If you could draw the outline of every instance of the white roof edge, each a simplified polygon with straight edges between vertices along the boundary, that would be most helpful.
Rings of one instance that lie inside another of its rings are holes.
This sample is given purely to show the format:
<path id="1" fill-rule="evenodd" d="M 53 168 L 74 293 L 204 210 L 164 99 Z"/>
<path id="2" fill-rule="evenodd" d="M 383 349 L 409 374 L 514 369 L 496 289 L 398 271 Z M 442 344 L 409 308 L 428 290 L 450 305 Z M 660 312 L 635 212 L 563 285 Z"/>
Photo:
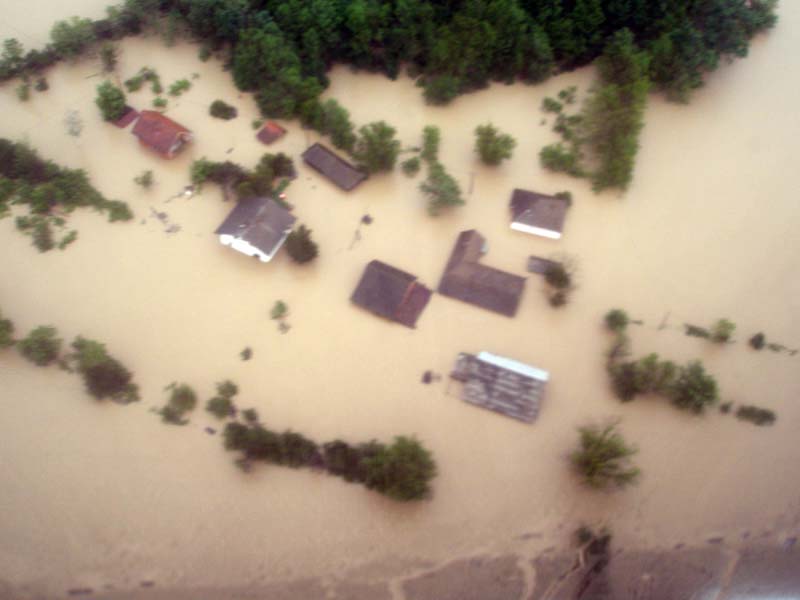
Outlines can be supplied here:
<path id="1" fill-rule="evenodd" d="M 523 232 L 541 236 L 553 239 L 560 239 L 563 235 L 559 232 L 532 226 L 516 222 L 512 222 L 511 229 Z"/>
<path id="2" fill-rule="evenodd" d="M 478 355 L 478 359 L 482 361 L 531 378 L 547 382 L 549 379 L 549 372 L 520 362 L 515 360 L 504 357 L 485 351 L 481 351 Z"/>

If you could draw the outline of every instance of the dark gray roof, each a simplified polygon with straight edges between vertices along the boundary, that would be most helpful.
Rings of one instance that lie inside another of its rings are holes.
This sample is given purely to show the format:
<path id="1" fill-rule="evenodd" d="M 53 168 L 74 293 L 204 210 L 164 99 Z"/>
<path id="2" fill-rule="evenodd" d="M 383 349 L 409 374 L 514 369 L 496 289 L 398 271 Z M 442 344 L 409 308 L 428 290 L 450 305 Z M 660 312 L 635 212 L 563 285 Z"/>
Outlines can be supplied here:
<path id="1" fill-rule="evenodd" d="M 315 143 L 301 155 L 307 164 L 328 178 L 339 187 L 347 191 L 351 190 L 367 178 L 367 175 L 339 156 L 322 144 Z"/>
<path id="2" fill-rule="evenodd" d="M 430 290 L 416 281 L 416 277 L 380 261 L 374 260 L 368 263 L 356 288 L 351 297 L 352 302 L 382 317 L 399 322 L 409 327 L 414 327 L 419 316 L 426 306 L 431 294 Z"/>
<path id="3" fill-rule="evenodd" d="M 282 243 L 296 221 L 296 217 L 271 198 L 256 197 L 241 199 L 214 233 L 219 234 L 225 234 L 240 238 L 267 254 L 272 254 Z"/>
<path id="4" fill-rule="evenodd" d="M 525 284 L 525 278 L 478 263 L 485 248 L 485 239 L 475 230 L 461 232 L 457 240 L 438 287 L 439 293 L 512 317 L 516 314 Z"/>
<path id="5" fill-rule="evenodd" d="M 569 207 L 568 200 L 521 189 L 514 189 L 510 204 L 513 222 L 561 233 L 563 229 L 566 213 Z"/>

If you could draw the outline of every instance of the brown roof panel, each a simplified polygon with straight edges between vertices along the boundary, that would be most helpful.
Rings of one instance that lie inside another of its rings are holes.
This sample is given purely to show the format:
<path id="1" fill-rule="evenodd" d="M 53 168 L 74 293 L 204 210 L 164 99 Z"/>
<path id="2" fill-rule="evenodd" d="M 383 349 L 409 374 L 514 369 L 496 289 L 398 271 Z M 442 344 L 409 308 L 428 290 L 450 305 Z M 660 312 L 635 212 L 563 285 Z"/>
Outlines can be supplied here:
<path id="1" fill-rule="evenodd" d="M 352 302 L 380 316 L 400 323 L 409 327 L 414 327 L 418 318 L 430 299 L 431 291 L 417 282 L 415 276 L 395 268 L 378 260 L 374 260 L 368 263 L 356 288 L 351 297 Z"/>
<path id="2" fill-rule="evenodd" d="M 367 178 L 367 175 L 320 143 L 315 143 L 301 155 L 307 164 L 329 179 L 340 188 L 347 191 L 351 190 Z"/>
<path id="3" fill-rule="evenodd" d="M 140 118 L 131 132 L 138 137 L 142 143 L 166 156 L 170 156 L 176 144 L 191 139 L 191 131 L 167 117 L 160 112 L 146 110 L 141 112 Z"/>
<path id="4" fill-rule="evenodd" d="M 263 143 L 268 145 L 285 135 L 286 131 L 283 127 L 273 121 L 267 121 L 257 134 L 257 139 Z"/>

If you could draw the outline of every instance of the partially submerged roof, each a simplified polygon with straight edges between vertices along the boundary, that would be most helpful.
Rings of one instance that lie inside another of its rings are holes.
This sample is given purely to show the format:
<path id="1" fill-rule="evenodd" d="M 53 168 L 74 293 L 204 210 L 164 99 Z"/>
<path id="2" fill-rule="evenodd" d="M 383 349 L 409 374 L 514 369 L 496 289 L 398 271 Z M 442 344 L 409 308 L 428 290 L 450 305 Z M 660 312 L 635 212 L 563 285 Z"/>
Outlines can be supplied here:
<path id="1" fill-rule="evenodd" d="M 465 352 L 458 355 L 451 377 L 464 384 L 461 396 L 464 401 L 530 423 L 537 418 L 541 402 L 549 376 L 546 371 L 514 360 L 487 352 L 481 352 L 476 356 Z"/>
<path id="2" fill-rule="evenodd" d="M 296 217 L 272 199 L 263 197 L 241 199 L 214 233 L 221 235 L 229 235 L 237 239 L 243 240 L 255 248 L 270 256 L 282 245 L 296 221 Z"/>
<path id="3" fill-rule="evenodd" d="M 351 297 L 352 302 L 378 315 L 410 327 L 415 327 L 417 320 L 430 299 L 431 291 L 426 287 L 418 282 L 417 277 L 377 260 L 368 263 L 356 288 Z"/>
<path id="4" fill-rule="evenodd" d="M 171 156 L 182 143 L 191 140 L 191 133 L 188 129 L 157 111 L 146 110 L 141 112 L 139 119 L 131 132 L 138 137 L 142 143 L 166 156 Z"/>
<path id="5" fill-rule="evenodd" d="M 532 255 L 528 257 L 527 270 L 532 273 L 540 274 L 544 275 L 551 269 L 560 265 L 558 262 L 553 260 Z"/>
<path id="6" fill-rule="evenodd" d="M 339 187 L 347 191 L 351 190 L 367 178 L 367 175 L 320 143 L 315 143 L 301 155 L 307 164 L 329 179 Z"/>
<path id="7" fill-rule="evenodd" d="M 270 144 L 285 135 L 286 131 L 283 127 L 273 121 L 267 121 L 259 131 L 256 136 L 258 140 L 265 144 Z"/>
<path id="8" fill-rule="evenodd" d="M 438 286 L 439 293 L 479 306 L 510 317 L 516 314 L 525 284 L 525 278 L 478 263 L 487 246 L 485 240 L 475 229 L 460 233 Z"/>
<path id="9" fill-rule="evenodd" d="M 512 229 L 555 239 L 560 238 L 562 234 L 566 215 L 569 205 L 569 200 L 522 189 L 514 189 L 510 204 L 512 215 Z"/>
<path id="10" fill-rule="evenodd" d="M 113 122 L 114 125 L 120 128 L 124 128 L 134 121 L 139 116 L 139 112 L 133 108 L 126 105 L 124 108 L 124 112 L 120 118 Z"/>

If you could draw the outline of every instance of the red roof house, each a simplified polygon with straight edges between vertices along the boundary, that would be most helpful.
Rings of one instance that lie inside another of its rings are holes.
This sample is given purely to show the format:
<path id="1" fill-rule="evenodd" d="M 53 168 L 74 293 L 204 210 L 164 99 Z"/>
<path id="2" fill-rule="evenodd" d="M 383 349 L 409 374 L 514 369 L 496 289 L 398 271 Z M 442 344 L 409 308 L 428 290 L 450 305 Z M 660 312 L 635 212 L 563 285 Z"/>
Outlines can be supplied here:
<path id="1" fill-rule="evenodd" d="M 146 110 L 141 112 L 141 116 L 134 127 L 132 133 L 137 136 L 142 144 L 154 150 L 166 158 L 173 158 L 183 145 L 191 141 L 193 136 L 189 130 L 159 112 Z"/>
<path id="2" fill-rule="evenodd" d="M 283 127 L 273 121 L 267 121 L 257 134 L 257 139 L 263 143 L 268 145 L 285 135 L 286 131 Z"/>

